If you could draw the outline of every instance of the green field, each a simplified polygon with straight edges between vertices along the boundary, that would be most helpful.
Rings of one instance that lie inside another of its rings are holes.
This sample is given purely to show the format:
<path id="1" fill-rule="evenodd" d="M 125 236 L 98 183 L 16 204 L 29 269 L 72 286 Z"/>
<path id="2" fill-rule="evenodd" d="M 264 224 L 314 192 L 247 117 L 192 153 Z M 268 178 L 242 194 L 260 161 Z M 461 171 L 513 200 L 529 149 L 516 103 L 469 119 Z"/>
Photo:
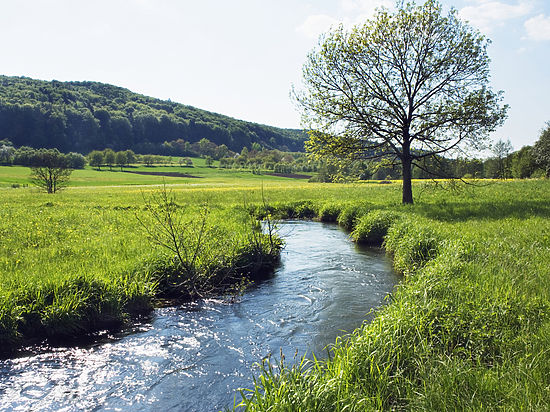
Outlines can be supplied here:
<path id="1" fill-rule="evenodd" d="M 99 170 L 87 166 L 84 170 L 73 170 L 69 183 L 69 187 L 89 186 L 147 185 L 162 184 L 191 184 L 197 186 L 219 184 L 232 184 L 237 180 L 239 184 L 246 180 L 258 185 L 262 181 L 288 181 L 287 178 L 272 176 L 266 173 L 260 175 L 254 174 L 248 170 L 219 169 L 216 165 L 220 162 L 215 161 L 212 167 L 206 167 L 204 158 L 193 158 L 194 167 L 182 167 L 178 165 L 159 165 L 153 166 L 135 165 L 131 167 L 124 167 L 122 172 L 117 166 L 111 169 L 103 167 Z M 21 166 L 0 166 L 0 188 L 15 185 L 30 185 L 30 168 Z M 162 176 L 162 173 L 179 173 L 194 176 L 192 177 L 184 177 Z M 159 175 L 147 175 L 138 173 L 154 173 Z"/>
<path id="2" fill-rule="evenodd" d="M 401 184 L 324 184 L 206 168 L 202 179 L 182 179 L 93 170 L 74 171 L 70 188 L 51 196 L 31 187 L 11 188 L 11 183 L 23 184 L 28 168 L 0 167 L 0 278 L 0 345 L 14 347 L 29 337 L 68 336 L 130 320 L 135 313 L 147 313 L 167 289 L 176 272 L 170 252 L 150 243 L 138 218 L 150 219 L 144 202 L 157 192 L 164 179 L 169 187 L 189 229 L 195 229 L 202 205 L 208 204 L 209 237 L 195 269 L 202 275 L 212 270 L 211 250 L 224 250 L 220 258 L 225 266 L 250 255 L 250 247 L 259 239 L 251 213 L 256 217 L 311 218 L 337 222 L 353 230 L 352 237 L 375 244 L 382 240 L 396 267 L 405 277 L 373 321 L 337 343 L 328 361 L 281 369 L 268 366 L 251 392 L 244 392 L 249 410 L 315 411 L 400 409 L 415 410 L 548 410 L 550 406 L 550 320 L 548 314 L 550 295 L 550 180 L 494 182 L 464 186 L 415 182 L 416 205 L 401 206 Z M 200 166 L 188 170 L 199 175 Z"/>
<path id="3" fill-rule="evenodd" d="M 242 403 L 251 411 L 353 411 L 376 410 L 548 410 L 550 406 L 550 319 L 548 315 L 550 292 L 550 181 L 516 181 L 496 183 L 457 192 L 415 187 L 416 193 L 423 192 L 415 206 L 396 205 L 396 198 L 378 192 L 373 204 L 361 207 L 332 205 L 331 217 L 337 215 L 340 223 L 346 223 L 359 210 L 352 234 L 357 240 L 384 241 L 383 246 L 393 258 L 395 269 L 404 274 L 404 279 L 390 299 L 390 304 L 379 311 L 373 321 L 359 329 L 348 339 L 339 340 L 327 362 L 306 362 L 296 367 L 266 364 L 254 390 L 242 392 L 247 399 Z"/>

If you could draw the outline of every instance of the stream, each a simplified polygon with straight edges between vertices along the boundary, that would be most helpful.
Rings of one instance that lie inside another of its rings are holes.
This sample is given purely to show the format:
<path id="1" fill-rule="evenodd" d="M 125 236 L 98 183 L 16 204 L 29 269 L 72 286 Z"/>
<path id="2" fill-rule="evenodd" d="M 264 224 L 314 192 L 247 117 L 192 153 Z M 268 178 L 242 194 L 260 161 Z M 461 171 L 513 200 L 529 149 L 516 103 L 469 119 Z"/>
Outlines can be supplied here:
<path id="1" fill-rule="evenodd" d="M 0 360 L 0 411 L 217 411 L 233 405 L 234 399 L 240 399 L 237 388 L 252 387 L 252 377 L 258 373 L 257 363 L 271 354 L 276 361 L 282 352 L 289 364 L 296 354 L 309 356 L 313 351 L 319 357 L 326 357 L 326 346 L 335 342 L 336 337 L 352 331 L 366 319 L 370 310 L 382 304 L 385 297 L 399 280 L 391 269 L 391 263 L 381 250 L 359 247 L 350 241 L 346 232 L 332 224 L 304 221 L 287 221 L 279 224 L 279 235 L 287 241 L 281 257 L 282 263 L 272 278 L 252 287 L 235 303 L 214 300 L 155 310 L 150 321 L 141 323 L 126 331 L 85 346 L 59 347 L 37 350 L 12 359 Z"/>

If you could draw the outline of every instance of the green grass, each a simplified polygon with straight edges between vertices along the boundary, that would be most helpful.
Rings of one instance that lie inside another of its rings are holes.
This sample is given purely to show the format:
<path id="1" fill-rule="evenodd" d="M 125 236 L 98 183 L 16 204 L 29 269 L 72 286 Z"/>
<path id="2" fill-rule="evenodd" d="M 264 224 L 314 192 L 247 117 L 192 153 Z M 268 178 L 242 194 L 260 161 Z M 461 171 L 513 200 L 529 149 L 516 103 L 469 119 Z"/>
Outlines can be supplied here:
<path id="1" fill-rule="evenodd" d="M 267 268 L 272 265 L 269 250 L 264 248 L 266 241 L 258 238 L 247 211 L 251 205 L 261 205 L 264 201 L 277 204 L 306 196 L 313 200 L 304 203 L 297 216 L 306 217 L 316 213 L 308 202 L 338 198 L 348 192 L 354 196 L 371 193 L 369 185 L 314 185 L 299 180 L 275 178 L 265 180 L 249 173 L 242 179 L 226 178 L 219 181 L 214 177 L 199 179 L 202 184 L 167 183 L 167 187 L 174 192 L 178 204 L 186 207 L 188 227 L 194 227 L 200 205 L 207 203 L 210 209 L 209 222 L 210 232 L 196 262 L 183 270 L 173 258 L 174 254 L 152 244 L 136 218 L 147 216 L 144 200 L 162 187 L 163 180 L 157 179 L 154 185 L 132 185 L 135 175 L 116 172 L 85 170 L 80 172 L 91 177 L 90 186 L 73 186 L 54 195 L 46 194 L 33 187 L 0 188 L 0 347 L 4 352 L 35 337 L 73 336 L 103 328 L 120 325 L 134 314 L 148 313 L 157 298 L 190 298 L 196 285 L 207 291 L 220 292 L 211 283 L 228 279 L 240 280 L 236 274 L 226 272 L 260 262 Z M 99 177 L 114 175 L 128 178 L 122 185 L 98 185 Z M 4 176 L 17 170 L 27 172 L 27 168 L 5 167 L 0 169 Z M 212 256 L 211 251 L 221 251 L 221 256 Z M 383 191 L 393 196 L 393 191 Z M 288 210 L 297 209 L 293 204 Z"/>
<path id="2" fill-rule="evenodd" d="M 117 167 L 113 167 L 111 171 L 108 167 L 102 167 L 100 171 L 87 165 L 85 169 L 74 170 L 70 176 L 69 187 L 92 186 L 138 185 L 150 185 L 166 183 L 171 184 L 184 184 L 203 185 L 222 184 L 232 181 L 246 181 L 256 184 L 262 181 L 275 181 L 284 182 L 292 179 L 267 174 L 257 175 L 248 170 L 230 169 L 219 169 L 216 161 L 212 167 L 205 166 L 205 160 L 201 158 L 193 158 L 194 167 L 182 167 L 176 164 L 172 165 L 157 165 L 153 166 L 135 165 L 131 167 L 124 167 L 122 171 Z M 0 166 L 0 187 L 10 187 L 14 184 L 22 185 L 30 185 L 30 168 L 20 166 Z M 178 173 L 191 175 L 196 178 L 165 176 L 140 175 L 139 172 L 168 173 Z"/>
<path id="3" fill-rule="evenodd" d="M 550 320 L 548 315 L 550 295 L 550 180 L 494 182 L 480 186 L 457 186 L 417 182 L 414 187 L 416 205 L 402 206 L 400 184 L 313 184 L 298 180 L 260 177 L 249 174 L 241 178 L 212 175 L 186 183 L 166 180 L 180 205 L 186 205 L 191 218 L 205 201 L 210 205 L 212 225 L 221 229 L 212 237 L 209 248 L 228 250 L 224 261 L 230 264 L 254 254 L 254 233 L 247 211 L 263 216 L 287 218 L 313 218 L 337 222 L 358 234 L 376 234 L 376 242 L 383 238 L 385 250 L 392 255 L 395 268 L 405 275 L 402 282 L 373 319 L 347 339 L 339 339 L 328 360 L 278 368 L 268 364 L 243 402 L 250 411 L 455 410 L 550 410 Z M 141 186 L 133 178 L 157 185 L 163 182 L 155 177 L 83 170 L 90 178 L 88 185 L 74 186 L 52 196 L 31 188 L 0 187 L 0 346 L 11 345 L 30 331 L 40 331 L 41 336 L 76 335 L 123 321 L 133 314 L 146 312 L 161 290 L 166 291 L 180 280 L 167 252 L 149 243 L 134 214 L 144 214 L 143 196 L 158 190 L 158 186 Z M 99 176 L 122 176 L 122 183 L 97 184 Z M 15 168 L 0 168 L 1 181 L 6 183 Z"/>
<path id="4" fill-rule="evenodd" d="M 375 210 L 359 217 L 350 227 L 353 227 L 353 231 L 351 235 L 355 242 L 376 246 L 381 246 L 389 229 L 395 221 L 399 218 L 398 214 L 392 211 L 384 210 Z M 346 218 L 341 218 L 344 224 L 348 225 Z"/>
<path id="5" fill-rule="evenodd" d="M 131 314 L 148 313 L 156 297 L 189 299 L 198 293 L 204 295 L 221 292 L 219 287 L 230 287 L 243 276 L 254 277 L 256 271 L 269 270 L 277 254 L 277 247 L 270 248 L 266 237 L 257 233 L 256 224 L 243 209 L 209 200 L 210 196 L 195 198 L 184 191 L 175 194 L 179 212 L 184 213 L 182 227 L 188 230 L 183 245 L 195 245 L 197 228 L 201 224 L 199 210 L 205 201 L 210 205 L 204 235 L 194 261 L 184 268 L 172 252 L 148 241 L 148 235 L 136 216 L 154 231 L 156 226 L 145 206 L 145 199 L 160 188 L 111 188 L 100 191 L 95 188 L 68 189 L 55 195 L 49 195 L 30 188 L 0 190 L 0 347 L 4 352 L 33 337 L 56 336 L 73 336 L 124 322 Z"/>
<path id="6" fill-rule="evenodd" d="M 548 315 L 550 291 L 550 182 L 546 181 L 500 183 L 462 192 L 425 192 L 415 206 L 398 206 L 375 204 L 371 208 L 399 214 L 400 218 L 386 225 L 385 248 L 393 257 L 394 267 L 406 276 L 391 297 L 391 303 L 378 311 L 373 321 L 359 329 L 348 339 L 338 341 L 327 361 L 303 361 L 299 366 L 273 365 L 264 362 L 262 374 L 255 380 L 256 386 L 244 394 L 242 405 L 249 411 L 279 411 L 452 410 L 548 410 L 550 406 L 550 320 Z M 355 220 L 357 227 L 378 220 L 372 212 Z"/>

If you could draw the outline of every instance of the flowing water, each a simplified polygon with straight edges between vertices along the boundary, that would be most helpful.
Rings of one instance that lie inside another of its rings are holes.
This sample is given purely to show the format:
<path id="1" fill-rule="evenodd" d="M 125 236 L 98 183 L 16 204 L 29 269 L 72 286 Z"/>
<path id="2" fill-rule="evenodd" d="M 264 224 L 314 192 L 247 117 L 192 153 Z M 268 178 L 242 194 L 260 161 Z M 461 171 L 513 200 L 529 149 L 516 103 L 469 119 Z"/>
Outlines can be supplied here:
<path id="1" fill-rule="evenodd" d="M 336 337 L 352 331 L 366 319 L 371 308 L 379 306 L 398 280 L 382 251 L 359 248 L 350 241 L 346 233 L 334 225 L 311 222 L 285 222 L 280 225 L 280 234 L 286 241 L 281 265 L 272 278 L 248 290 L 236 304 L 215 300 L 156 310 L 151 321 L 136 325 L 132 330 L 87 346 L 51 348 L 0 362 L 0 410 L 43 411 L 214 411 L 232 406 L 237 387 L 251 387 L 252 377 L 257 371 L 255 364 L 271 354 L 277 359 L 283 351 L 288 364 L 298 350 L 299 356 L 314 352 L 322 357 L 326 346 L 334 342 Z"/>

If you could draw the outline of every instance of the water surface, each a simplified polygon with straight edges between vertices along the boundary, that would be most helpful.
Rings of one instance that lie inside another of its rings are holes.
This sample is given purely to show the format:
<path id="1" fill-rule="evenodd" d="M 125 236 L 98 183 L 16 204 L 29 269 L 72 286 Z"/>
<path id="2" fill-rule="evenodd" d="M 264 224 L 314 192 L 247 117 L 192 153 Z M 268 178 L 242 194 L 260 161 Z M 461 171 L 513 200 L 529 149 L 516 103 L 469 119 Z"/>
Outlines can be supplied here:
<path id="1" fill-rule="evenodd" d="M 278 358 L 281 350 L 289 361 L 298 350 L 299 356 L 313 352 L 322 356 L 325 347 L 334 342 L 337 336 L 350 332 L 361 324 L 371 309 L 380 305 L 398 280 L 382 251 L 371 249 L 359 248 L 349 240 L 347 234 L 336 226 L 314 222 L 285 222 L 280 225 L 280 235 L 286 239 L 281 265 L 272 278 L 252 288 L 236 303 L 230 304 L 215 300 L 156 310 L 151 321 L 135 326 L 131 331 L 85 347 L 58 348 L 0 362 L 0 410 L 107 411 L 213 411 L 231 406 L 238 387 L 250 387 L 256 363 L 271 354 Z"/>

